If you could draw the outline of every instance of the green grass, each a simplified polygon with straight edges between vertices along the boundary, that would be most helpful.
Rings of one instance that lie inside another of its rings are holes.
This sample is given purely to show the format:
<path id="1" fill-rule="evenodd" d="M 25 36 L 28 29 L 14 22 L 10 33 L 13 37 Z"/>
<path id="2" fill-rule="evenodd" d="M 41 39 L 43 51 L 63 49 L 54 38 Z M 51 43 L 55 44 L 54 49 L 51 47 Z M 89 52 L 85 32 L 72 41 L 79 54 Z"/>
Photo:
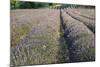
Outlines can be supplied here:
<path id="1" fill-rule="evenodd" d="M 21 27 L 14 28 L 12 34 L 11 42 L 11 46 L 16 46 L 16 44 L 21 40 L 19 39 L 23 39 L 30 30 L 30 27 L 26 25 L 22 25 Z"/>

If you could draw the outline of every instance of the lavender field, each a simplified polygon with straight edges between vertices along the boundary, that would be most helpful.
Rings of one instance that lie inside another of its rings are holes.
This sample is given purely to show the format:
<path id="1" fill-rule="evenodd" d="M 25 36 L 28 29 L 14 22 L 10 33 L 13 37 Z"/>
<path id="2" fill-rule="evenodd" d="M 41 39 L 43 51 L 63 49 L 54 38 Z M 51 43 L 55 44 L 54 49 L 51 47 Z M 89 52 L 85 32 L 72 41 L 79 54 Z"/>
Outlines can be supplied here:
<path id="1" fill-rule="evenodd" d="M 28 65 L 46 64 L 65 63 L 78 62 L 95 61 L 95 8 L 66 8 L 62 9 L 19 9 L 11 10 L 11 66 Z"/>

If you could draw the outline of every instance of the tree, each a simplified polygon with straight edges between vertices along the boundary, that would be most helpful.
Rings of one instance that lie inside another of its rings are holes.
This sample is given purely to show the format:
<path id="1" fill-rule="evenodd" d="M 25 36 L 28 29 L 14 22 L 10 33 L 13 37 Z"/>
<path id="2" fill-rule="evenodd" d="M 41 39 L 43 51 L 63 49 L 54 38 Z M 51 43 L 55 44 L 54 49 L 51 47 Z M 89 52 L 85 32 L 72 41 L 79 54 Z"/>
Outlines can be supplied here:
<path id="1" fill-rule="evenodd" d="M 19 5 L 20 5 L 18 0 L 12 0 L 10 1 L 11 7 L 11 9 L 14 9 L 19 7 Z"/>

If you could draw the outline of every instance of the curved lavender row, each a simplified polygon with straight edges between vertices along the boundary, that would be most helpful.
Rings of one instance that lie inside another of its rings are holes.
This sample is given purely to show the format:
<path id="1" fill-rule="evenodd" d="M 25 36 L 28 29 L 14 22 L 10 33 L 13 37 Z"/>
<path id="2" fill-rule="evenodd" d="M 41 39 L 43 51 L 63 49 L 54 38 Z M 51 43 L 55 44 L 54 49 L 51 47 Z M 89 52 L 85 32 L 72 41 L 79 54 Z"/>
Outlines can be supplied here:
<path id="1" fill-rule="evenodd" d="M 74 13 L 79 14 L 79 15 L 92 20 L 95 20 L 95 9 L 93 9 L 95 8 L 91 9 L 87 8 L 89 9 L 83 8 L 76 8 L 78 9 L 74 8 L 65 8 L 65 10 L 69 10 L 73 12 Z"/>
<path id="2" fill-rule="evenodd" d="M 29 32 L 24 39 L 20 40 L 19 44 L 18 42 L 16 46 L 11 48 L 11 65 L 21 65 L 36 64 L 44 64 L 55 63 L 66 62 L 64 61 L 62 60 L 61 62 L 60 57 L 61 59 L 65 57 L 65 59 L 63 60 L 66 60 L 68 63 L 68 52 L 66 48 L 67 47 L 63 47 L 65 48 L 65 51 L 61 50 L 61 45 L 65 44 L 64 42 L 62 43 L 59 42 L 60 34 L 60 25 L 59 10 L 53 9 L 54 10 L 50 9 L 52 10 L 46 10 L 44 9 L 41 13 L 41 8 L 39 13 L 35 13 L 38 15 L 39 14 L 41 15 L 36 17 L 38 18 L 33 18 L 34 21 L 39 21 L 39 22 L 36 26 L 33 26 L 31 32 L 30 30 L 30 34 Z M 26 17 L 28 18 L 31 16 Z M 34 25 L 34 23 L 32 24 Z M 34 15 L 34 12 L 33 13 Z M 64 53 L 65 52 L 67 53 Z"/>
<path id="3" fill-rule="evenodd" d="M 83 17 L 91 20 L 95 20 L 95 18 L 93 17 L 91 17 L 85 14 L 83 14 L 80 12 L 76 10 L 75 10 L 71 12 L 73 12 L 73 13 Z"/>
<path id="4" fill-rule="evenodd" d="M 93 32 L 95 33 L 95 20 L 90 20 L 92 19 L 86 18 L 84 17 L 79 15 L 79 14 L 74 13 L 73 10 L 67 9 L 65 10 L 67 14 L 68 14 L 73 18 L 82 22 Z"/>
<path id="5" fill-rule="evenodd" d="M 69 54 L 70 60 L 70 62 L 80 62 L 83 61 L 81 62 L 86 61 L 94 61 L 95 59 L 95 48 L 94 39 L 95 41 L 94 34 L 82 23 L 81 23 L 78 21 L 74 19 L 70 16 L 67 14 L 62 10 L 63 24 L 64 25 L 66 26 L 64 26 L 65 36 L 64 34 L 65 39 L 67 42 L 69 46 L 68 45 L 69 52 L 70 56 Z"/>

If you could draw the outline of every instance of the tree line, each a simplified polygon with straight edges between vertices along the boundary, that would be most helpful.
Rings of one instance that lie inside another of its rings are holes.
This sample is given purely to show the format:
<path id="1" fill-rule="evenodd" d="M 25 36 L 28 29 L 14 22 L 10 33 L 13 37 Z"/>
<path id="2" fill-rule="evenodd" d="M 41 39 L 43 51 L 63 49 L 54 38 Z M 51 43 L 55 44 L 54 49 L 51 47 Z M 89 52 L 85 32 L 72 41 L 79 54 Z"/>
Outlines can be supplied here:
<path id="1" fill-rule="evenodd" d="M 70 7 L 75 8 L 79 7 L 90 8 L 95 8 L 95 6 L 91 6 L 93 7 L 87 5 L 87 6 L 80 5 L 70 4 L 64 4 L 56 3 L 52 3 L 38 2 L 31 2 L 23 1 L 15 0 L 11 0 L 10 3 L 11 9 L 30 9 L 34 8 L 32 9 L 44 8 L 48 8 L 53 7 L 57 5 L 61 5 L 60 8 L 66 8 Z M 58 6 L 58 8 L 59 8 L 59 7 Z"/>
<path id="2" fill-rule="evenodd" d="M 11 0 L 10 5 L 12 10 L 13 9 L 21 9 L 34 8 L 45 8 L 56 5 L 57 4 L 52 3 L 48 3 L 40 2 L 33 2 L 21 1 L 15 0 Z"/>

